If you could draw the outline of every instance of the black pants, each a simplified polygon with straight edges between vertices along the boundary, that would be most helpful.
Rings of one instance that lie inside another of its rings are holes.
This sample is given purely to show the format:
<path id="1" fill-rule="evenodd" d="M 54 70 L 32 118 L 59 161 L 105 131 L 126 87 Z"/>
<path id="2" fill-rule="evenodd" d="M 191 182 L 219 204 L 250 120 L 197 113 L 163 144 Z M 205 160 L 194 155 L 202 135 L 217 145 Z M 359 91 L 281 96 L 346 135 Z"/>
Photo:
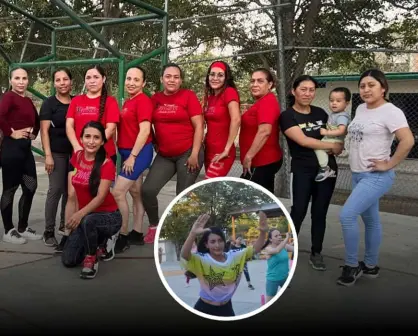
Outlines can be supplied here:
<path id="1" fill-rule="evenodd" d="M 31 208 L 34 195 L 37 189 L 37 178 L 35 161 L 31 149 L 31 141 L 26 139 L 20 139 L 16 140 L 9 137 L 5 137 L 2 144 L 1 156 L 2 168 L 2 179 L 3 189 L 0 204 L 1 213 L 5 231 L 5 233 L 14 228 L 13 221 L 13 212 L 14 196 L 20 184 L 22 191 L 22 195 L 19 201 L 18 209 L 19 213 L 18 232 L 24 232 L 28 226 L 28 219 Z"/>
<path id="2" fill-rule="evenodd" d="M 62 256 L 62 262 L 67 267 L 74 267 L 81 264 L 86 254 L 95 255 L 99 246 L 104 246 L 105 242 L 119 231 L 121 227 L 122 221 L 121 213 L 118 210 L 114 212 L 91 213 L 83 218 L 80 224 L 75 231 L 70 234 L 65 244 Z"/>
<path id="3" fill-rule="evenodd" d="M 216 306 L 209 304 L 205 302 L 200 298 L 199 298 L 194 307 L 196 310 L 209 315 L 216 316 L 221 316 L 226 317 L 231 316 L 235 316 L 235 314 L 232 306 L 232 302 L 230 301 L 226 304 L 222 306 Z"/>
<path id="4" fill-rule="evenodd" d="M 258 184 L 274 194 L 275 178 L 276 173 L 280 170 L 283 161 L 282 160 L 263 166 L 255 167 L 251 167 L 251 171 L 241 175 L 241 178 L 251 181 Z"/>
<path id="5" fill-rule="evenodd" d="M 336 177 L 328 177 L 324 182 L 315 182 L 315 178 L 317 174 L 318 170 L 305 168 L 292 171 L 292 205 L 290 214 L 298 235 L 300 230 L 302 223 L 305 218 L 310 201 L 312 200 L 311 207 L 311 250 L 312 254 L 321 254 L 326 227 L 326 218 L 330 202 L 332 197 L 336 182 Z M 334 166 L 332 168 L 336 170 Z"/>

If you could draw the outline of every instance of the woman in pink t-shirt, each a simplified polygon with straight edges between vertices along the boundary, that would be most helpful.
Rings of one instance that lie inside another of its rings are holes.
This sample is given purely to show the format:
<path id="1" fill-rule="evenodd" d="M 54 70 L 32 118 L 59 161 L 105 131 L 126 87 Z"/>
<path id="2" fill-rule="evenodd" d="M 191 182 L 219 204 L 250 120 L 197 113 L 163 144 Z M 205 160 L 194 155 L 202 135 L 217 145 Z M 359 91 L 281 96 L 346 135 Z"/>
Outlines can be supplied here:
<path id="1" fill-rule="evenodd" d="M 205 139 L 205 162 L 206 178 L 222 177 L 227 175 L 235 161 L 236 151 L 234 142 L 239 130 L 241 120 L 239 95 L 235 85 L 229 65 L 223 61 L 218 61 L 211 64 L 207 73 L 205 84 L 204 114 L 207 127 L 207 131 Z"/>
<path id="2" fill-rule="evenodd" d="M 403 111 L 387 101 L 389 87 L 386 77 L 380 70 L 373 69 L 367 71 L 362 74 L 358 83 L 360 96 L 364 103 L 358 106 L 355 116 L 348 128 L 349 162 L 352 173 L 353 188 L 351 194 L 344 205 L 340 213 L 340 219 L 342 226 L 345 250 L 345 264 L 337 283 L 344 286 L 354 285 L 357 279 L 363 275 L 369 278 L 376 278 L 379 274 L 378 260 L 382 234 L 379 212 L 379 199 L 390 190 L 394 182 L 395 176 L 394 168 L 406 158 L 414 144 L 413 136 Z M 365 252 L 364 261 L 358 261 L 358 249 L 360 238 L 358 216 L 362 217 L 365 227 Z M 395 153 L 391 156 L 391 146 L 395 136 L 399 141 Z"/>
<path id="3" fill-rule="evenodd" d="M 195 183 L 203 164 L 204 156 L 202 145 L 204 129 L 204 122 L 201 105 L 195 93 L 191 90 L 181 88 L 184 76 L 182 70 L 178 65 L 170 63 L 164 66 L 162 73 L 161 81 L 164 91 L 155 93 L 152 97 L 154 105 L 152 120 L 154 131 L 154 137 L 157 154 L 151 166 L 143 186 L 142 193 L 144 207 L 149 219 L 150 226 L 144 242 L 150 244 L 154 243 L 156 228 L 159 221 L 157 196 L 161 189 L 177 174 L 176 195 Z"/>

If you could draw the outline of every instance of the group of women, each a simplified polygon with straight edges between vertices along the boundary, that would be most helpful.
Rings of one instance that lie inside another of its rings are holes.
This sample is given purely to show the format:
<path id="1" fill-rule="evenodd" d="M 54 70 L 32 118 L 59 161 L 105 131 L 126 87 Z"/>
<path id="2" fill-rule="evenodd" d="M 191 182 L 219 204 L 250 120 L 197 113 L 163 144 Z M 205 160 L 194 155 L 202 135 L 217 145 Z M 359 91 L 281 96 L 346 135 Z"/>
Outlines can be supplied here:
<path id="1" fill-rule="evenodd" d="M 157 195 L 172 177 L 177 174 L 176 194 L 194 184 L 204 164 L 207 178 L 226 176 L 236 159 L 235 140 L 241 127 L 240 141 L 243 176 L 274 191 L 274 176 L 281 164 L 281 152 L 278 139 L 279 104 L 272 92 L 274 81 L 270 72 L 264 68 L 254 71 L 251 82 L 251 91 L 256 102 L 241 119 L 239 96 L 228 63 L 218 61 L 210 66 L 206 77 L 205 96 L 202 104 L 192 90 L 182 88 L 183 72 L 179 66 L 171 63 L 164 66 L 161 78 L 163 90 L 149 97 L 143 92 L 146 82 L 146 72 L 138 66 L 127 70 L 125 88 L 129 96 L 120 111 L 116 99 L 107 93 L 105 72 L 98 64 L 87 69 L 84 76 L 86 93 L 72 97 L 72 73 L 66 68 L 57 69 L 52 76 L 56 94 L 44 100 L 39 116 L 33 103 L 26 95 L 29 79 L 26 69 L 16 68 L 10 72 L 10 90 L 3 95 L 0 108 L 0 127 L 5 135 L 2 153 L 3 190 L 1 208 L 5 229 L 3 240 L 10 243 L 22 244 L 29 240 L 43 239 L 46 245 L 55 247 L 56 252 L 63 253 L 63 263 L 68 266 L 78 265 L 84 260 L 84 274 L 96 274 L 98 259 L 111 260 L 116 253 L 125 251 L 132 244 L 153 243 L 159 218 Z M 36 167 L 31 149 L 31 140 L 35 139 L 40 129 L 45 157 L 45 168 L 49 177 L 49 186 L 45 207 L 45 229 L 42 236 L 28 226 L 28 218 L 37 185 Z M 23 192 L 19 205 L 19 217 L 18 230 L 14 228 L 12 217 L 14 194 L 20 184 Z M 133 197 L 134 229 L 129 233 L 129 207 L 127 201 L 127 192 Z M 58 232 L 64 236 L 59 243 L 55 237 L 55 222 L 60 200 L 62 204 Z M 150 223 L 147 235 L 143 237 L 142 226 L 145 211 Z M 116 179 L 117 150 L 122 160 L 120 172 Z M 148 174 L 142 186 L 143 172 L 148 169 Z"/>
<path id="2" fill-rule="evenodd" d="M 3 190 L 0 206 L 5 230 L 2 241 L 18 244 L 42 238 L 47 245 L 56 247 L 57 252 L 63 252 L 63 262 L 68 266 L 78 265 L 84 260 L 83 277 L 95 277 L 99 259 L 112 260 L 115 252 L 123 252 L 132 244 L 153 243 L 159 218 L 157 195 L 172 177 L 177 174 L 176 194 L 195 183 L 203 164 L 208 178 L 227 176 L 236 157 L 235 139 L 239 136 L 240 158 L 243 170 L 241 177 L 259 184 L 274 193 L 274 179 L 282 164 L 282 151 L 279 144 L 279 131 L 283 132 L 290 150 L 291 162 L 292 219 L 298 233 L 311 201 L 312 243 L 310 262 L 315 269 L 324 271 L 325 265 L 321 254 L 326 225 L 327 212 L 334 189 L 338 170 L 335 158 L 344 148 L 341 144 L 321 141 L 321 128 L 326 127 L 329 115 L 322 109 L 312 105 L 318 85 L 314 78 L 304 75 L 297 78 L 292 85 L 292 102 L 287 110 L 281 113 L 279 103 L 272 91 L 276 82 L 269 70 L 261 68 L 252 72 L 250 87 L 255 102 L 246 112 L 240 114 L 240 100 L 229 65 L 221 60 L 210 65 L 206 76 L 203 104 L 193 91 L 182 88 L 183 72 L 179 66 L 171 63 L 164 66 L 161 78 L 163 90 L 149 97 L 143 92 L 146 82 L 146 72 L 140 67 L 129 68 L 126 75 L 125 87 L 129 96 L 120 111 L 115 98 L 107 93 L 105 71 L 99 66 L 91 66 L 85 73 L 86 94 L 71 97 L 72 77 L 69 69 L 57 69 L 52 76 L 56 94 L 44 101 L 39 116 L 31 100 L 25 96 L 29 80 L 26 70 L 19 68 L 10 71 L 11 88 L 0 100 L 0 125 L 4 138 L 1 151 Z M 384 74 L 378 70 L 369 70 L 362 74 L 359 83 L 360 95 L 364 102 L 357 109 L 355 117 L 348 128 L 349 161 L 353 176 L 353 190 L 340 214 L 346 251 L 346 264 L 338 283 L 351 286 L 361 274 L 373 277 L 378 275 L 378 252 L 381 239 L 381 226 L 379 218 L 379 199 L 393 185 L 394 175 L 393 168 L 405 158 L 415 142 L 403 112 L 386 100 L 389 88 Z M 37 184 L 36 168 L 30 144 L 40 131 L 45 152 L 45 167 L 49 176 L 49 186 L 45 209 L 46 229 L 41 236 L 28 226 L 28 219 Z M 318 172 L 317 149 L 329 150 L 329 166 L 336 174 L 321 182 L 314 181 Z M 357 250 L 359 242 L 357 216 L 362 216 L 366 229 L 366 253 L 364 261 L 358 261 Z M 17 231 L 12 220 L 14 195 L 20 184 L 22 188 Z M 54 236 L 57 207 L 62 197 L 60 233 L 64 236 L 59 245 Z M 134 228 L 128 231 L 129 211 L 127 200 L 128 191 L 133 198 Z M 143 215 L 146 211 L 150 225 L 145 238 L 142 232 Z M 117 150 L 123 160 L 119 175 L 115 178 Z M 390 148 L 395 135 L 399 141 L 396 152 L 390 157 Z M 142 186 L 142 176 L 148 168 L 148 174 Z M 117 236 L 116 244 L 109 243 Z"/>

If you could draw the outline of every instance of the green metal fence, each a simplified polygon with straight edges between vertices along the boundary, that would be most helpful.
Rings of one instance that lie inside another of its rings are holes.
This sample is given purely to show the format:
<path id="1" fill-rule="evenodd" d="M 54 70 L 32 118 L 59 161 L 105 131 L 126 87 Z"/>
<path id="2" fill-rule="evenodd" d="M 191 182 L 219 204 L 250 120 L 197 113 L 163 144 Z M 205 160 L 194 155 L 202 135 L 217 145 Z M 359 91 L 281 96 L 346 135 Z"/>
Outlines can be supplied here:
<path id="1" fill-rule="evenodd" d="M 127 69 L 130 67 L 140 65 L 156 57 L 160 57 L 161 67 L 168 62 L 168 48 L 167 43 L 168 25 L 167 2 L 164 10 L 138 0 L 126 0 L 122 1 L 134 5 L 139 10 L 141 9 L 151 13 L 143 15 L 137 15 L 121 18 L 108 19 L 91 22 L 87 22 L 82 15 L 78 14 L 62 0 L 51 0 L 52 4 L 58 7 L 64 16 L 62 18 L 70 18 L 74 24 L 65 26 L 55 26 L 47 22 L 47 20 L 36 17 L 24 9 L 5 0 L 0 0 L 0 4 L 9 8 L 9 9 L 22 15 L 33 22 L 42 26 L 48 30 L 51 36 L 50 53 L 35 60 L 24 62 L 22 60 L 24 52 L 28 46 L 29 36 L 24 44 L 21 59 L 18 61 L 12 59 L 4 48 L 0 44 L 0 55 L 6 62 L 9 66 L 9 71 L 17 67 L 30 68 L 49 68 L 52 74 L 56 66 L 72 66 L 96 64 L 115 64 L 118 68 L 117 89 L 118 87 L 117 98 L 121 108 L 124 100 L 124 81 Z M 156 19 L 160 21 L 162 25 L 162 39 L 160 47 L 140 57 L 128 62 L 123 52 L 119 50 L 95 28 L 143 21 L 152 19 Z M 57 35 L 75 30 L 84 30 L 95 40 L 108 52 L 108 56 L 101 58 L 94 58 L 74 59 L 68 60 L 59 58 L 57 52 Z M 32 87 L 28 87 L 28 91 L 38 98 L 43 100 L 47 98 L 44 94 Z M 44 156 L 43 152 L 40 148 L 32 147 L 33 151 L 38 154 Z M 54 89 L 52 85 L 50 95 L 54 94 Z"/>

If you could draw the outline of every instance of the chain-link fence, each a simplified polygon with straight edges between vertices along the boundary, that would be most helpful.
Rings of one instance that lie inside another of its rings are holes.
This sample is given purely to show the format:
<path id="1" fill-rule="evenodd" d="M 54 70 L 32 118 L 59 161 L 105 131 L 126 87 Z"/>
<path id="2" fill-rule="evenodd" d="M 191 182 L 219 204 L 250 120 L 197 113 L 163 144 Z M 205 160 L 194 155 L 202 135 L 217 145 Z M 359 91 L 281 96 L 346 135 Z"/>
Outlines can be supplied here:
<path id="1" fill-rule="evenodd" d="M 175 1 L 168 2 L 170 60 L 182 65 L 185 73 L 184 86 L 193 89 L 201 99 L 204 91 L 204 81 L 208 67 L 213 60 L 222 59 L 230 63 L 241 98 L 243 112 L 252 101 L 249 86 L 251 71 L 260 66 L 270 68 L 276 73 L 278 80 L 277 94 L 282 108 L 286 108 L 286 97 L 290 92 L 293 80 L 301 74 L 312 74 L 320 84 L 313 104 L 328 110 L 328 96 L 331 89 L 337 86 L 348 87 L 353 95 L 349 109 L 353 118 L 356 107 L 361 103 L 358 93 L 357 83 L 360 73 L 368 68 L 377 67 L 387 73 L 390 89 L 389 100 L 404 111 L 416 140 L 418 136 L 418 14 L 412 5 L 397 6 L 397 2 L 384 0 L 356 1 L 345 2 L 343 7 L 340 1 L 277 0 L 237 1 L 235 2 L 208 1 L 204 2 L 181 1 L 179 6 Z M 161 21 L 153 19 L 135 23 L 128 23 L 103 29 L 103 35 L 109 40 L 130 60 L 137 58 L 159 47 L 163 38 L 161 30 Z M 31 28 L 31 22 L 22 21 L 13 28 L 10 21 L 0 21 L 0 38 L 9 35 L 14 37 L 1 39 L 0 44 L 16 60 L 29 61 L 46 55 L 51 42 L 50 37 L 37 25 Z M 416 143 L 407 159 L 396 168 L 397 178 L 394 186 L 382 201 L 382 210 L 407 214 L 418 214 L 418 196 L 416 187 L 418 180 L 418 146 Z M 97 58 L 109 56 L 108 52 L 102 48 L 96 49 L 97 45 L 84 30 L 57 33 L 57 53 L 60 59 Z M 351 176 L 346 157 L 338 157 L 340 171 L 333 203 L 342 205 L 351 189 Z M 290 197 L 290 159 L 287 146 L 281 135 L 281 142 L 284 153 L 284 163 L 276 179 L 276 194 L 281 197 Z M 132 15 L 124 1 L 111 0 L 110 4 L 119 11 L 101 11 L 99 1 L 98 9 L 84 8 L 82 17 L 88 22 L 114 15 L 121 17 Z M 159 75 L 161 63 L 159 59 L 152 59 L 144 65 L 149 75 L 147 86 L 151 92 L 159 89 Z M 48 96 L 49 72 L 36 70 L 37 90 Z M 113 94 L 117 94 L 117 65 L 105 65 L 108 77 L 107 82 Z M 74 75 L 74 94 L 82 90 L 85 66 L 71 66 Z M 239 177 L 242 172 L 238 151 L 237 160 L 229 175 Z M 68 18 L 47 21 L 60 25 L 74 24 Z M 162 9 L 167 3 L 163 0 L 150 0 L 151 5 Z M 8 85 L 3 73 L 0 72 L 0 86 Z M 16 4 L 25 5 L 26 1 L 20 0 Z M 61 15 L 58 11 L 49 15 Z"/>
<path id="2" fill-rule="evenodd" d="M 282 107 L 286 107 L 288 95 L 291 91 L 293 80 L 302 73 L 314 76 L 320 84 L 313 104 L 329 111 L 328 102 L 329 93 L 333 88 L 342 86 L 350 89 L 352 97 L 348 110 L 353 118 L 357 107 L 361 102 L 358 91 L 358 81 L 361 73 L 367 69 L 378 68 L 386 73 L 390 89 L 389 100 L 403 110 L 416 140 L 418 140 L 418 41 L 405 43 L 412 30 L 405 30 L 401 33 L 399 22 L 389 14 L 381 12 L 386 18 L 379 23 L 380 27 L 374 29 L 373 19 L 355 18 L 362 11 L 353 2 L 344 9 L 337 6 L 333 9 L 324 1 L 284 1 L 267 1 L 256 11 L 222 13 L 219 17 L 226 16 L 225 34 L 236 31 L 229 26 L 242 26 L 242 31 L 252 32 L 245 37 L 237 37 L 242 46 L 239 50 L 232 48 L 229 52 L 221 51 L 216 58 L 206 52 L 183 61 L 181 57 L 179 59 L 187 73 L 192 73 L 195 78 L 198 73 L 198 66 L 206 70 L 213 59 L 224 59 L 235 69 L 239 69 L 235 76 L 244 103 L 251 103 L 249 92 L 249 75 L 252 69 L 261 66 L 268 67 L 276 72 L 279 86 L 277 92 Z M 405 161 L 395 168 L 397 178 L 394 185 L 381 201 L 381 210 L 390 212 L 417 215 L 418 193 L 416 186 L 418 182 L 418 143 L 416 143 Z M 343 204 L 351 191 L 351 174 L 346 153 L 337 159 L 340 170 L 333 199 L 333 204 Z M 286 142 L 281 135 L 281 142 L 284 153 L 284 163 L 276 178 L 276 195 L 283 197 L 290 197 L 290 157 Z M 405 11 L 395 7 L 397 16 L 404 16 L 402 22 L 408 21 L 410 27 L 412 22 L 418 23 L 417 15 L 410 17 Z M 239 177 L 243 171 L 237 155 L 237 160 L 230 172 L 230 176 Z M 378 35 L 383 33 L 398 35 L 392 38 Z M 201 70 L 200 82 L 203 83 L 205 73 Z M 396 138 L 391 150 L 393 154 L 397 144 Z M 369 14 L 373 12 L 373 8 L 363 8 Z M 405 40 L 401 42 L 400 33 L 405 35 Z M 347 23 L 351 23 L 351 27 L 345 28 Z M 195 18 L 193 22 L 201 22 Z M 194 87 L 197 91 L 202 89 Z"/>

